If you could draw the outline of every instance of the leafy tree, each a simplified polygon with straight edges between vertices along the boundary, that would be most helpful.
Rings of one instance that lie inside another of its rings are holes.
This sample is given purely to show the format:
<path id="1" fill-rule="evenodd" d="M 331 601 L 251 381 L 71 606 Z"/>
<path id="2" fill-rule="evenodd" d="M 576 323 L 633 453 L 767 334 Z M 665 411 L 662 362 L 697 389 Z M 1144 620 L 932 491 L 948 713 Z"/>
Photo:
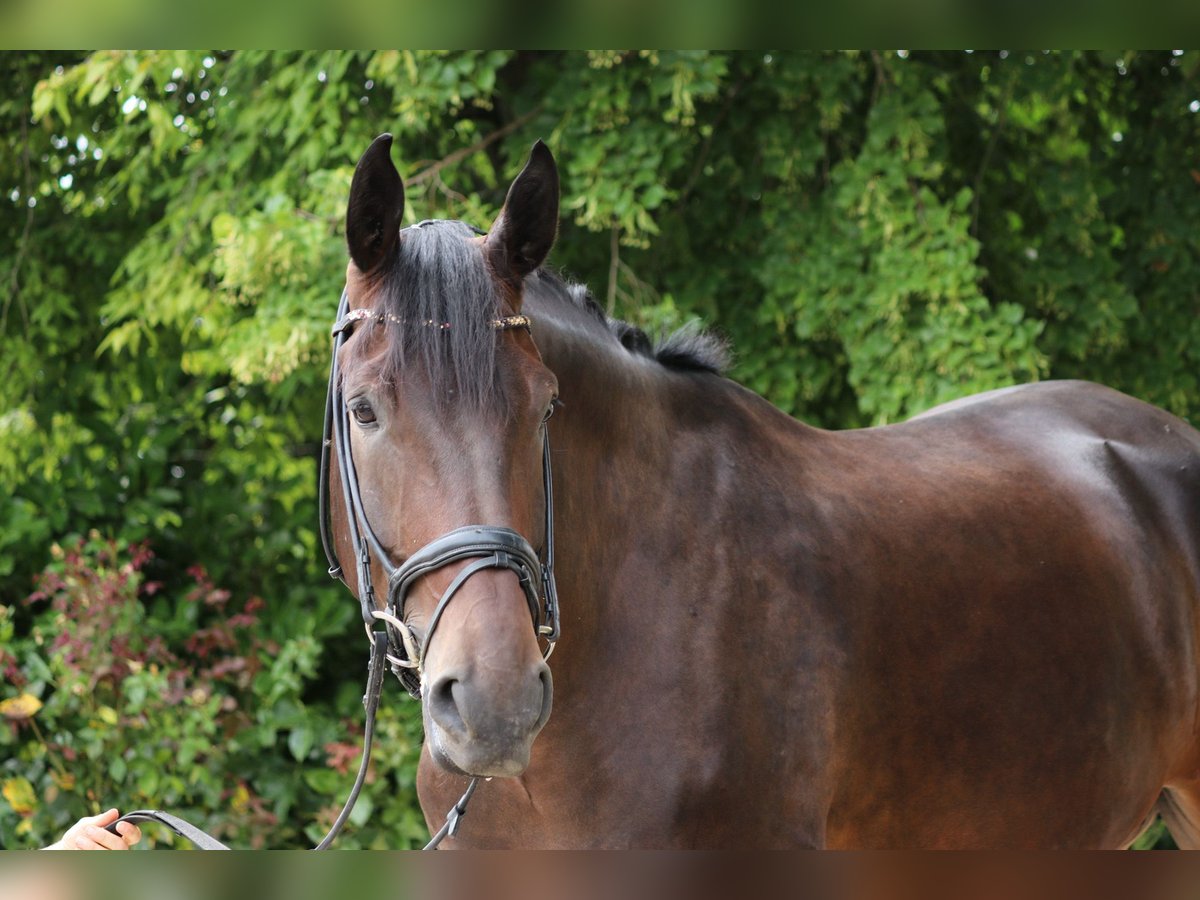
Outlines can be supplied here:
<path id="1" fill-rule="evenodd" d="M 40 710 L 16 704 L 2 776 L 17 801 L 0 810 L 4 843 L 46 841 L 84 803 L 150 795 L 147 771 L 165 769 L 92 726 L 92 701 L 64 689 L 75 675 L 35 637 L 71 633 L 72 604 L 90 602 L 102 583 L 148 539 L 153 550 L 125 585 L 123 623 L 163 639 L 161 671 L 187 668 L 189 634 L 227 627 L 230 610 L 261 596 L 253 637 L 238 632 L 232 657 L 299 645 L 293 668 L 245 685 L 208 684 L 259 728 L 225 747 L 176 757 L 183 801 L 210 810 L 231 799 L 272 819 L 268 846 L 310 839 L 345 785 L 346 728 L 355 719 L 363 652 L 352 600 L 325 578 L 316 531 L 316 466 L 331 320 L 346 258 L 340 228 L 353 163 L 377 132 L 392 131 L 408 190 L 407 221 L 448 216 L 487 225 L 534 137 L 548 140 L 562 168 L 563 222 L 553 262 L 589 285 L 609 312 L 656 332 L 696 317 L 729 336 L 737 357 L 733 376 L 805 420 L 832 428 L 892 422 L 962 394 L 1049 376 L 1102 380 L 1188 418 L 1200 414 L 1200 269 L 1199 108 L 1196 53 L 409 52 L 104 52 L 7 54 L 1 57 L 0 250 L 0 620 L 10 672 L 2 701 L 33 697 Z M 400 748 L 367 797 L 395 796 L 347 840 L 380 847 L 418 841 L 421 829 L 411 790 L 416 708 L 393 704 L 389 726 Z M 69 563 L 91 588 L 61 595 L 62 610 L 22 603 L 36 574 L 69 565 L 50 553 L 90 533 Z M 93 786 L 55 783 L 54 747 L 124 760 Z M 96 702 L 123 721 L 139 716 L 137 674 L 119 669 Z M 171 726 L 181 743 L 208 739 L 211 720 L 176 709 Z M 234 606 L 191 602 L 198 565 Z M 57 722 L 63 741 L 32 729 Z"/>

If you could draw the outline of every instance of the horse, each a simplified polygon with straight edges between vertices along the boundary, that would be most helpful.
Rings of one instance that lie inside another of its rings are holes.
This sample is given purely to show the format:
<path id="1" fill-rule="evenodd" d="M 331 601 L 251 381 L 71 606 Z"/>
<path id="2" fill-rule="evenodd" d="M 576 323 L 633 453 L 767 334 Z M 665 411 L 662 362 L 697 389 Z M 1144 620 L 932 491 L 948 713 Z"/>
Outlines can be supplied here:
<path id="1" fill-rule="evenodd" d="M 1014 386 L 951 402 L 900 424 L 832 432 L 799 422 L 723 375 L 726 352 L 720 341 L 692 329 L 652 343 L 640 329 L 608 319 L 588 293 L 545 265 L 558 230 L 559 179 L 552 152 L 538 141 L 487 232 L 443 219 L 402 227 L 404 188 L 382 134 L 357 162 L 346 211 L 349 258 L 335 359 L 339 445 L 324 487 L 334 556 L 358 562 L 339 573 L 363 603 L 365 621 L 386 622 L 393 666 L 421 701 L 425 738 L 418 767 L 417 794 L 432 829 L 473 777 L 486 779 L 444 848 L 991 848 L 1128 846 L 1160 813 L 1180 847 L 1200 845 L 1200 713 L 1197 605 L 1200 600 L 1200 433 L 1175 416 L 1104 386 L 1070 380 Z"/>

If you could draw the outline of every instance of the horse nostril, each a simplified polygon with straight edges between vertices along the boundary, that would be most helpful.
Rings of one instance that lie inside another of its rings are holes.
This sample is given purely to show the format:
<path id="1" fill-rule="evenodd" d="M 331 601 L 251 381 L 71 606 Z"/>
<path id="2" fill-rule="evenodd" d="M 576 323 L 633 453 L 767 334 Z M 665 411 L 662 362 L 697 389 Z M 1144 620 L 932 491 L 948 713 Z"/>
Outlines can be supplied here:
<path id="1" fill-rule="evenodd" d="M 540 661 L 520 676 L 513 673 L 498 684 L 480 686 L 453 673 L 443 674 L 429 681 L 424 698 L 429 723 L 437 726 L 443 737 L 455 743 L 528 741 L 541 730 L 550 716 L 553 690 L 550 668 Z"/>
<path id="2" fill-rule="evenodd" d="M 541 710 L 535 728 L 539 729 L 545 725 L 551 713 L 553 689 L 553 681 L 550 668 L 543 662 L 538 672 L 538 676 L 542 690 Z"/>
<path id="3" fill-rule="evenodd" d="M 441 676 L 431 684 L 427 698 L 430 715 L 442 729 L 458 737 L 467 737 L 467 728 L 455 694 L 455 688 L 460 685 L 459 679 L 452 676 Z"/>

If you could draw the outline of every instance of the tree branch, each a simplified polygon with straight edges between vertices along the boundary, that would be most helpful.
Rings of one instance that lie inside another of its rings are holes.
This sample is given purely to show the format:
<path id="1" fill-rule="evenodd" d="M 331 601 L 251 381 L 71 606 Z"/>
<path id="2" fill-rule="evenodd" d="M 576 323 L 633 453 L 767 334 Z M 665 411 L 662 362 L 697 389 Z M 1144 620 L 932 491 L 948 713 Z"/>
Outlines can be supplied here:
<path id="1" fill-rule="evenodd" d="M 342 221 L 341 217 L 335 216 L 322 216 L 307 210 L 300 207 L 295 207 L 292 213 L 303 220 L 324 224 L 331 227 L 337 227 Z"/>
<path id="2" fill-rule="evenodd" d="M 972 237 L 977 237 L 977 231 L 980 203 L 980 193 L 985 172 L 989 164 L 999 136 L 1006 122 L 1009 103 L 1016 84 L 1016 76 L 1010 78 L 1001 102 L 1001 106 L 979 166 L 973 186 L 972 208 L 971 221 L 969 232 Z"/>
<path id="3" fill-rule="evenodd" d="M 732 107 L 733 102 L 742 88 L 750 78 L 745 74 L 730 90 L 727 95 L 724 103 L 711 125 L 710 133 L 702 146 L 691 171 L 674 205 L 676 209 L 681 208 L 702 174 L 714 139 L 718 131 Z"/>
<path id="4" fill-rule="evenodd" d="M 504 137 L 526 124 L 542 111 L 543 107 L 540 103 L 530 111 L 487 135 L 475 143 L 452 153 L 422 170 L 404 181 L 405 188 L 409 188 L 431 179 L 443 169 L 453 165 Z"/>
<path id="5" fill-rule="evenodd" d="M 891 77 L 885 66 L 881 55 L 878 50 L 872 49 L 870 53 L 874 65 L 875 77 L 872 88 L 872 94 L 870 100 L 868 109 L 874 108 L 881 93 L 885 88 L 886 84 L 891 81 Z"/>
<path id="6" fill-rule="evenodd" d="M 614 315 L 620 264 L 619 249 L 619 225 L 614 223 L 611 230 L 610 251 L 610 263 L 606 302 L 606 313 L 611 319 Z"/>
<path id="7" fill-rule="evenodd" d="M 26 215 L 22 233 L 19 240 L 11 274 L 9 291 L 0 320 L 0 335 L 6 331 L 8 314 L 14 300 L 18 301 L 27 330 L 29 326 L 28 312 L 20 293 L 20 271 L 28 251 L 29 240 L 34 220 L 35 207 L 29 203 L 33 199 L 33 184 L 30 160 L 29 135 L 28 126 L 30 109 L 27 101 L 21 112 L 23 187 L 23 194 L 26 204 Z"/>

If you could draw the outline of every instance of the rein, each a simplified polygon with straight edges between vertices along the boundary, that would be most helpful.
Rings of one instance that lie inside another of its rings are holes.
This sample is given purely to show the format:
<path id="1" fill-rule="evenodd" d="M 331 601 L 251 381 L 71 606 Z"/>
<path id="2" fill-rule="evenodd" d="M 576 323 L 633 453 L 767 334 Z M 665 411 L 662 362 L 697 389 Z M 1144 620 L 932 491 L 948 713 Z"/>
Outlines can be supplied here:
<path id="1" fill-rule="evenodd" d="M 525 538 L 506 527 L 474 525 L 458 528 L 431 541 L 398 566 L 393 563 L 371 527 L 365 513 L 347 426 L 349 413 L 342 390 L 338 355 L 358 322 L 450 329 L 451 322 L 408 321 L 389 313 L 363 309 L 349 310 L 348 294 L 343 290 L 333 331 L 333 349 L 325 411 L 318 491 L 321 540 L 329 563 L 329 575 L 347 584 L 342 566 L 336 554 L 328 504 L 331 447 L 338 463 L 347 523 L 357 573 L 358 599 L 370 647 L 367 683 L 363 699 L 365 714 L 362 758 L 351 791 L 339 815 L 315 850 L 328 849 L 347 821 L 365 783 L 373 741 L 375 721 L 383 684 L 385 662 L 413 699 L 421 700 L 424 662 L 435 630 L 448 604 L 471 576 L 489 567 L 513 571 L 528 602 L 535 634 L 547 642 L 542 658 L 549 659 L 561 632 L 553 567 L 554 555 L 552 476 L 548 432 L 543 425 L 543 471 L 545 506 L 545 558 L 544 563 Z M 463 567 L 440 598 L 420 642 L 405 620 L 405 599 L 419 578 L 460 560 L 474 560 Z M 115 834 L 118 822 L 158 822 L 203 850 L 229 850 L 228 846 L 180 817 L 158 810 L 134 810 L 122 816 L 106 829 Z M 435 849 L 445 837 L 455 835 L 480 779 L 473 775 L 463 795 L 448 811 L 446 821 L 423 849 Z M 385 608 L 378 608 L 371 572 L 372 550 L 388 580 Z M 532 327 L 528 316 L 514 315 L 493 320 L 490 326 L 498 331 Z"/>

